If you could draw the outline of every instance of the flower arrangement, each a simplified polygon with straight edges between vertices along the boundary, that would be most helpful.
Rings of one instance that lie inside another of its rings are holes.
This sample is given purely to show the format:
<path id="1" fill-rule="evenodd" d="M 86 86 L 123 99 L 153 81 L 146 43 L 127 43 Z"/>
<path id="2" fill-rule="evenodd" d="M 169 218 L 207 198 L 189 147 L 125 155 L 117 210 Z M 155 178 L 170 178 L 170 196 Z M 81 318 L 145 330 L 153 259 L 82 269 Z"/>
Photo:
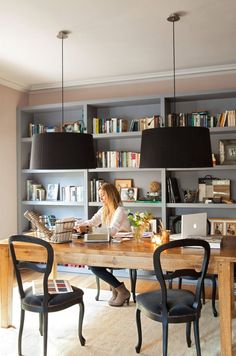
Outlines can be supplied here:
<path id="1" fill-rule="evenodd" d="M 131 226 L 137 227 L 141 227 L 145 228 L 145 229 L 149 227 L 149 222 L 152 218 L 152 214 L 148 212 L 142 213 L 137 212 L 133 213 L 129 212 L 128 216 L 128 220 L 130 221 Z"/>

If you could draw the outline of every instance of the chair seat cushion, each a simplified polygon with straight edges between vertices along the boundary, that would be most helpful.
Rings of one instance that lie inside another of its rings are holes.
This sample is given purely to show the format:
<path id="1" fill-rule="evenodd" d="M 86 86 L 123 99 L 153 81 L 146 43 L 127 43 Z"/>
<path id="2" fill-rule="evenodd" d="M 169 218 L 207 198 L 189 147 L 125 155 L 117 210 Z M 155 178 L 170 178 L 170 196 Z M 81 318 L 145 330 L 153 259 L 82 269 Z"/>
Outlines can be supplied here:
<path id="1" fill-rule="evenodd" d="M 83 297 L 84 291 L 74 286 L 72 286 L 73 292 L 54 294 L 50 294 L 50 298 L 48 304 L 48 312 L 51 312 L 67 308 L 68 307 L 75 304 L 80 303 L 83 301 Z M 43 301 L 43 295 L 36 295 L 32 293 L 32 287 L 29 288 L 25 290 L 25 296 L 22 300 L 22 306 L 27 310 L 29 310 L 37 312 L 41 312 L 42 305 Z"/>
<path id="2" fill-rule="evenodd" d="M 171 317 L 176 317 L 185 315 L 191 315 L 195 313 L 195 310 L 193 306 L 194 298 L 194 294 L 190 291 L 182 289 L 168 289 L 167 292 L 167 301 L 168 315 Z M 155 319 L 155 316 L 159 317 L 162 315 L 161 292 L 160 290 L 156 290 L 149 292 L 143 293 L 138 295 L 136 301 L 138 309 L 140 309 L 145 312 L 146 310 L 150 314 L 154 317 L 152 318 Z"/>

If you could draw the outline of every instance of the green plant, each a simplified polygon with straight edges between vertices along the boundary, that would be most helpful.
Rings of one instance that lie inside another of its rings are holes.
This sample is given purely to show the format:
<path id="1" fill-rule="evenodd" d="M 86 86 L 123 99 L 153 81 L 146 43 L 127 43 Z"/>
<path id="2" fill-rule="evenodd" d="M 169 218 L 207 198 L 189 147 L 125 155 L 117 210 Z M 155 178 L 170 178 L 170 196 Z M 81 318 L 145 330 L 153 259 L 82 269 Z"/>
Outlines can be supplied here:
<path id="1" fill-rule="evenodd" d="M 137 227 L 141 226 L 145 228 L 147 228 L 149 227 L 149 223 L 152 218 L 152 214 L 148 212 L 142 213 L 137 212 L 133 213 L 129 212 L 128 217 L 128 218 L 130 222 L 131 226 Z"/>

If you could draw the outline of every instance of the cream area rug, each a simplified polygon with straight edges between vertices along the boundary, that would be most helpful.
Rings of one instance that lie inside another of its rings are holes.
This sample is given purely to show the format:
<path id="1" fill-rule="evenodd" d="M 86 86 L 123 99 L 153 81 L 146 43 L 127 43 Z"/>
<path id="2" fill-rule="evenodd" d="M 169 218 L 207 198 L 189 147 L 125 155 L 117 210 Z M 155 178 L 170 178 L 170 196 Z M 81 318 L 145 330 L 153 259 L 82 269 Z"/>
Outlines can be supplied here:
<path id="1" fill-rule="evenodd" d="M 128 356 L 136 355 L 135 347 L 137 340 L 137 336 L 135 318 L 135 304 L 131 301 L 129 306 L 124 306 L 119 308 L 111 307 L 106 303 L 110 296 L 110 291 L 101 291 L 100 301 L 94 301 L 96 289 L 84 289 L 85 315 L 83 329 L 83 334 L 86 340 L 86 345 L 81 347 L 77 334 L 77 326 L 79 311 L 79 307 L 75 306 L 63 311 L 49 314 L 48 351 L 48 356 L 114 356 Z M 203 356 L 209 356 L 220 355 L 219 330 L 219 318 L 215 318 L 212 313 L 210 301 L 207 301 L 203 308 L 200 323 L 201 348 Z M 38 328 L 38 314 L 26 312 L 26 316 L 23 337 L 23 356 L 42 356 L 42 338 L 39 333 Z M 143 334 L 143 345 L 141 351 L 141 355 L 145 356 L 162 355 L 162 329 L 161 324 L 142 316 Z M 15 289 L 14 294 L 13 327 L 6 329 L 0 328 L 0 356 L 13 356 L 17 355 L 17 341 L 20 309 L 18 292 Z M 196 355 L 194 339 L 192 334 L 192 347 L 188 349 L 185 339 L 185 325 L 180 324 L 178 325 L 170 325 L 169 332 L 168 355 L 179 356 L 187 356 Z M 236 326 L 234 321 L 234 330 Z"/>

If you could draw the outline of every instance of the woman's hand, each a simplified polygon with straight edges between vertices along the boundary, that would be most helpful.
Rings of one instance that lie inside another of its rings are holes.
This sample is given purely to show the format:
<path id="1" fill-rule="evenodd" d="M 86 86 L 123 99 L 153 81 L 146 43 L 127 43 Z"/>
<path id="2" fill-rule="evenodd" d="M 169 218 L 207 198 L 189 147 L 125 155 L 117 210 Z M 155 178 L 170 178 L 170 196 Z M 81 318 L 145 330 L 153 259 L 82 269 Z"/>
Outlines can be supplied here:
<path id="1" fill-rule="evenodd" d="M 88 233 L 89 231 L 89 226 L 85 225 L 76 225 L 74 228 L 77 232 L 82 233 Z"/>

